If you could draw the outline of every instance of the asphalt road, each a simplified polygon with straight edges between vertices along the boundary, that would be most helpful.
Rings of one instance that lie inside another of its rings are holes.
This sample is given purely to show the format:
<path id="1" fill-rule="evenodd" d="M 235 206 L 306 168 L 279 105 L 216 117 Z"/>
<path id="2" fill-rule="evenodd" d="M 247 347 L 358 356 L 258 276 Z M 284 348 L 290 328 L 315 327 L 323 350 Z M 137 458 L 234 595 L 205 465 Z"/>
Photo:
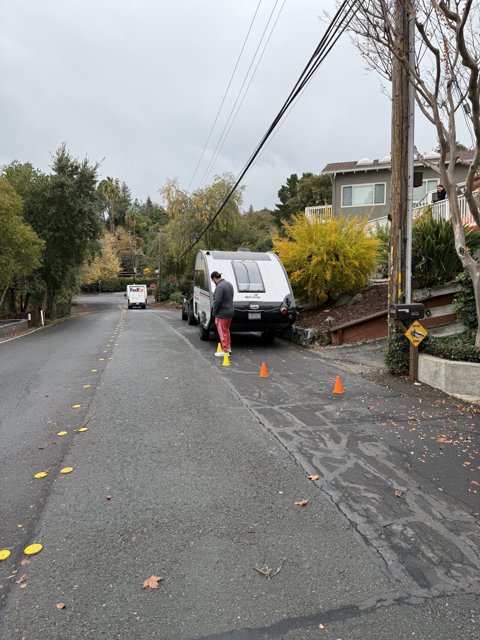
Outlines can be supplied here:
<path id="1" fill-rule="evenodd" d="M 0 639 L 5 640 L 76 640 L 80 638 L 194 640 L 319 639 L 364 640 L 479 638 L 480 459 L 479 416 L 475 409 L 427 388 L 395 380 L 378 370 L 379 348 L 323 350 L 306 350 L 281 341 L 266 348 L 255 335 L 235 337 L 230 368 L 213 356 L 216 342 L 200 342 L 196 329 L 181 321 L 179 310 L 126 310 L 123 295 L 83 297 L 83 312 L 63 322 L 0 345 L 0 549 L 11 549 L 11 556 L 0 564 Z M 27 562 L 22 550 L 36 541 L 44 548 Z M 141 588 L 149 576 L 161 576 L 158 589 Z M 332 394 L 336 374 L 341 376 L 345 394 Z M 269 378 L 259 378 L 260 362 L 266 362 Z M 48 477 L 34 480 L 35 472 L 48 470 Z M 64 476 L 59 470 L 68 466 L 74 471 Z"/>

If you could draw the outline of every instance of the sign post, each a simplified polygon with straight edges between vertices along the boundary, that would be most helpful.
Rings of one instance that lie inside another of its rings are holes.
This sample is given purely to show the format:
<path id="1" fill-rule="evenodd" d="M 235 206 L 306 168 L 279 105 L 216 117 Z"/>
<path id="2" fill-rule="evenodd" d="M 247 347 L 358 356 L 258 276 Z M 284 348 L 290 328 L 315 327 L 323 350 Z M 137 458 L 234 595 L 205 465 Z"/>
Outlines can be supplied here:
<path id="1" fill-rule="evenodd" d="M 418 382 L 418 346 L 424 338 L 428 335 L 428 331 L 418 321 L 414 321 L 405 333 L 405 335 L 410 342 L 410 360 L 409 375 L 413 382 Z"/>

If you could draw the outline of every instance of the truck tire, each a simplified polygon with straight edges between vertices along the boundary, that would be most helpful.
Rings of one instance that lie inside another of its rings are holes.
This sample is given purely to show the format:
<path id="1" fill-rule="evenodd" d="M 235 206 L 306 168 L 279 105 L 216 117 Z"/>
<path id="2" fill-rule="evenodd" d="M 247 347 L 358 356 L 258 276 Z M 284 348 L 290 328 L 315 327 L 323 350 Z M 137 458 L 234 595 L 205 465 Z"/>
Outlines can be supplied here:
<path id="1" fill-rule="evenodd" d="M 200 322 L 199 324 L 199 334 L 200 340 L 204 341 L 208 341 L 210 337 L 210 332 L 209 328 L 205 328 Z"/>
<path id="2" fill-rule="evenodd" d="M 261 336 L 261 340 L 263 344 L 269 345 L 273 344 L 275 340 L 276 334 L 273 330 L 267 330 L 263 332 Z"/>
<path id="3" fill-rule="evenodd" d="M 188 325 L 195 325 L 196 323 L 196 319 L 192 310 L 189 305 L 188 311 L 187 322 L 188 320 Z"/>

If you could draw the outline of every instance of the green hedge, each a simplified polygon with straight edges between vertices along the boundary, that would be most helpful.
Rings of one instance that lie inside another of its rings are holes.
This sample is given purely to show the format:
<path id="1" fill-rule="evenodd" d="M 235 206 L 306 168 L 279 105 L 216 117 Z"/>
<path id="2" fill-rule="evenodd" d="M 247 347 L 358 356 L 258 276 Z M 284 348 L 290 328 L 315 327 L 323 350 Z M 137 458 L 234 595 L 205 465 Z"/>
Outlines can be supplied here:
<path id="1" fill-rule="evenodd" d="M 434 338 L 426 338 L 423 352 L 433 356 L 455 361 L 480 362 L 480 351 L 475 346 L 475 332 L 467 331 L 459 335 Z"/>
<path id="2" fill-rule="evenodd" d="M 96 293 L 100 292 L 104 293 L 117 292 L 125 292 L 128 284 L 145 284 L 149 288 L 151 283 L 157 284 L 156 283 L 155 279 L 139 279 L 135 280 L 132 278 L 113 278 L 115 279 L 102 280 L 86 285 L 82 285 L 81 290 L 85 292 L 91 292 Z"/>

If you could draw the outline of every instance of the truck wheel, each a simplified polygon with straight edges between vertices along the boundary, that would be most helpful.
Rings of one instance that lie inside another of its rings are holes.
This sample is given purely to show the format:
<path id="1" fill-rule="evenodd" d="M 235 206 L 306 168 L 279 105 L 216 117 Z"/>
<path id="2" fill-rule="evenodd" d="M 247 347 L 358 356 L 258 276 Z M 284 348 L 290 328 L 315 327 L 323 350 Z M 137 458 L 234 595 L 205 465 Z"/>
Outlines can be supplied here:
<path id="1" fill-rule="evenodd" d="M 261 339 L 263 343 L 263 344 L 267 344 L 270 345 L 274 343 L 276 335 L 274 331 L 270 330 L 267 330 L 262 333 Z"/>
<path id="2" fill-rule="evenodd" d="M 210 330 L 205 328 L 200 322 L 199 325 L 199 334 L 200 340 L 204 341 L 208 341 L 210 337 Z"/>
<path id="3" fill-rule="evenodd" d="M 187 320 L 188 316 L 188 315 L 184 310 L 182 305 L 182 307 L 181 316 L 182 320 Z"/>
<path id="4" fill-rule="evenodd" d="M 188 313 L 188 325 L 195 325 L 196 323 L 196 319 L 194 315 L 193 311 L 189 306 Z"/>

